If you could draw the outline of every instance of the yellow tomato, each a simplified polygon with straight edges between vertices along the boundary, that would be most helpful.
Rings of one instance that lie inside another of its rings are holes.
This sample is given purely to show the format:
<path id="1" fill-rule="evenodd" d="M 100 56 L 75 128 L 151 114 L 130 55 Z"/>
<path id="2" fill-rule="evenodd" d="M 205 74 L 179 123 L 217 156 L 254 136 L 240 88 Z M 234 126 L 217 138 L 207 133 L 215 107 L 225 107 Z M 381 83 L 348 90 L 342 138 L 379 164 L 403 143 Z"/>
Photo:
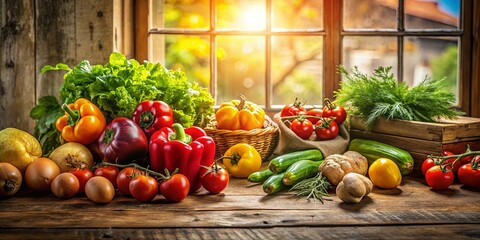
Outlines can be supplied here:
<path id="1" fill-rule="evenodd" d="M 402 180 L 402 176 L 400 171 L 398 167 L 392 160 L 385 158 L 379 158 L 372 163 L 369 168 L 368 173 L 370 178 L 375 186 L 382 188 L 388 189 L 395 188 L 399 186 Z"/>

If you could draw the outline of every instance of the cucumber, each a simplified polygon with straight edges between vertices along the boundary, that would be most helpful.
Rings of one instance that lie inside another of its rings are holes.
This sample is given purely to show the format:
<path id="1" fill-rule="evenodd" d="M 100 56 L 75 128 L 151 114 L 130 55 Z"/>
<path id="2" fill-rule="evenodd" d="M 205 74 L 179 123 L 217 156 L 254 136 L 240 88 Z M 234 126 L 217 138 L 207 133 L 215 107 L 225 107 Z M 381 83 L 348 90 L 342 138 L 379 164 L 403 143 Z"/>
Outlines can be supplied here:
<path id="1" fill-rule="evenodd" d="M 310 178 L 315 176 L 318 174 L 318 170 L 319 166 L 323 161 L 323 160 L 319 161 L 305 160 L 301 160 L 292 164 L 285 172 L 282 179 L 283 184 L 287 185 L 288 186 L 292 186 L 304 179 Z"/>
<path id="2" fill-rule="evenodd" d="M 283 173 L 278 173 L 280 174 L 275 174 L 271 176 L 266 180 L 264 181 L 263 186 L 263 191 L 269 195 L 271 195 L 281 191 L 287 189 L 287 186 L 282 183 Z"/>
<path id="3" fill-rule="evenodd" d="M 323 160 L 323 156 L 320 150 L 316 149 L 308 149 L 310 150 L 305 150 L 288 153 L 274 158 L 271 160 L 268 167 L 273 173 L 278 173 L 283 172 L 290 166 L 295 162 L 299 161 L 300 160 L 309 160 L 318 161 Z"/>
<path id="4" fill-rule="evenodd" d="M 350 143 L 348 149 L 350 151 L 355 151 L 361 154 L 366 157 L 370 165 L 379 158 L 387 158 L 395 162 L 399 168 L 402 175 L 406 175 L 410 173 L 413 169 L 414 165 L 414 160 L 410 154 L 404 150 L 391 145 L 379 142 L 373 140 L 359 139 L 353 139 Z"/>
<path id="5" fill-rule="evenodd" d="M 247 179 L 249 182 L 258 183 L 262 183 L 269 178 L 269 177 L 273 175 L 274 173 L 270 171 L 271 170 L 267 168 L 267 169 L 260 171 L 255 172 L 249 175 Z"/>

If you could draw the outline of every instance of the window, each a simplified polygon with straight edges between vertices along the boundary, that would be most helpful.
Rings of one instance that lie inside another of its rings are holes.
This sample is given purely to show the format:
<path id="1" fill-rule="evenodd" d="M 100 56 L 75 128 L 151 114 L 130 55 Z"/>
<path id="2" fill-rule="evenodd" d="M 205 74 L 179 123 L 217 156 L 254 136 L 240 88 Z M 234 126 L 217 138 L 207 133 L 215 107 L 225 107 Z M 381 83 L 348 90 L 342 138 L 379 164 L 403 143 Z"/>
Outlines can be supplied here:
<path id="1" fill-rule="evenodd" d="M 310 105 L 321 105 L 324 97 L 333 97 L 334 90 L 338 89 L 341 78 L 336 72 L 336 66 L 342 64 L 349 68 L 357 66 L 366 73 L 371 73 L 377 66 L 392 66 L 397 79 L 413 85 L 428 75 L 434 78 L 446 77 L 449 90 L 456 94 L 458 106 L 471 104 L 471 93 L 467 88 L 471 83 L 468 77 L 471 72 L 470 65 L 460 63 L 471 60 L 471 41 L 466 35 L 471 34 L 462 19 L 471 19 L 471 13 L 462 11 L 472 6 L 472 0 L 316 0 L 280 1 L 271 0 L 151 0 L 149 8 L 148 51 L 148 60 L 160 62 L 170 69 L 182 69 L 192 79 L 209 88 L 218 103 L 236 98 L 240 94 L 245 94 L 247 98 L 266 107 L 266 111 L 277 111 L 280 107 L 293 101 L 296 97 Z"/>

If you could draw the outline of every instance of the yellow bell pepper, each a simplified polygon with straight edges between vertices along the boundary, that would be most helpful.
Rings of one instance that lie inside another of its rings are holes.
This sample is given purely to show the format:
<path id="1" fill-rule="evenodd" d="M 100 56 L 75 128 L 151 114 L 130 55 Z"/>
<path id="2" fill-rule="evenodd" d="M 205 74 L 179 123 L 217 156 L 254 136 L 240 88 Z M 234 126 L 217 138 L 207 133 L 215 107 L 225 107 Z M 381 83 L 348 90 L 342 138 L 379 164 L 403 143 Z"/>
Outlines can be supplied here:
<path id="1" fill-rule="evenodd" d="M 260 155 L 256 149 L 252 146 L 248 144 L 244 143 L 238 143 L 228 149 L 225 153 L 223 157 L 223 163 L 226 169 L 233 177 L 240 178 L 247 178 L 250 174 L 259 170 L 262 163 L 262 159 Z"/>
<path id="2" fill-rule="evenodd" d="M 221 104 L 215 115 L 218 129 L 237 130 L 251 130 L 257 128 L 262 128 L 264 123 L 265 117 L 265 111 L 260 107 L 254 103 L 245 100 L 245 96 L 241 95 L 239 100 L 233 100 Z"/>

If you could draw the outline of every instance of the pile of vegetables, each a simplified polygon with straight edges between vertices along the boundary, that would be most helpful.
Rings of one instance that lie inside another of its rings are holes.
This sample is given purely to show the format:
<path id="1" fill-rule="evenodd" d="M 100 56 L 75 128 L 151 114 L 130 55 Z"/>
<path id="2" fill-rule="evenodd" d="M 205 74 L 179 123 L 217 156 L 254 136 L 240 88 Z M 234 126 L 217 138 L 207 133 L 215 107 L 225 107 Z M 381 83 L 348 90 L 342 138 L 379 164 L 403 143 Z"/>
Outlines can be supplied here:
<path id="1" fill-rule="evenodd" d="M 91 65 L 86 59 L 72 68 L 65 64 L 60 63 L 55 66 L 46 66 L 42 69 L 42 73 L 59 70 L 67 71 L 64 77 L 64 81 L 60 89 L 60 99 L 62 103 L 71 104 L 81 97 L 89 100 L 103 112 L 108 123 L 116 117 L 126 117 L 131 118 L 136 106 L 144 100 L 160 100 L 168 104 L 172 109 L 175 121 L 186 127 L 194 125 L 203 127 L 207 125 L 214 112 L 214 100 L 208 90 L 188 80 L 184 72 L 169 70 L 157 63 L 146 62 L 140 63 L 133 59 L 128 59 L 120 53 L 115 52 L 110 55 L 109 62 L 103 65 Z M 40 141 L 45 155 L 62 143 L 58 133 L 53 125 L 57 118 L 63 114 L 63 110 L 55 97 L 47 96 L 40 99 L 38 105 L 32 109 L 30 116 L 38 122 L 35 127 L 34 136 Z"/>
<path id="2" fill-rule="evenodd" d="M 345 106 L 351 115 L 364 118 L 368 127 L 371 128 L 377 118 L 408 120 L 431 122 L 437 121 L 440 117 L 451 119 L 463 114 L 462 113 L 450 107 L 455 103 L 455 95 L 445 90 L 443 86 L 443 80 L 437 80 L 429 78 L 425 78 L 421 83 L 414 87 L 410 87 L 404 82 L 397 82 L 391 72 L 391 67 L 378 67 L 371 76 L 360 72 L 356 66 L 351 73 L 344 66 L 339 66 L 337 71 L 346 78 L 341 82 L 339 90 L 335 92 L 336 98 L 335 103 Z"/>
<path id="3" fill-rule="evenodd" d="M 229 178 L 228 172 L 214 163 L 215 143 L 202 128 L 195 126 L 184 128 L 180 123 L 174 123 L 170 106 L 162 101 L 144 100 L 138 104 L 132 118 L 116 117 L 107 123 L 103 114 L 96 105 L 84 98 L 79 98 L 73 103 L 62 107 L 66 113 L 55 121 L 56 130 L 61 133 L 62 140 L 67 142 L 54 149 L 48 157 L 43 157 L 40 145 L 36 138 L 21 130 L 10 128 L 0 131 L 0 184 L 2 197 L 14 195 L 20 188 L 23 181 L 29 189 L 39 192 L 51 192 L 59 198 L 70 198 L 82 192 L 94 203 L 109 203 L 115 196 L 115 188 L 124 195 L 133 197 L 142 202 L 149 202 L 160 194 L 170 201 L 179 202 L 186 198 L 189 193 L 197 192 L 202 186 L 209 192 L 215 194 L 224 190 L 227 186 Z M 137 125 L 136 122 L 148 119 L 150 124 Z M 155 110 L 155 106 L 162 106 L 165 111 L 159 112 Z M 259 155 L 257 160 L 261 162 Z M 151 136 L 146 135 L 150 132 Z"/>

